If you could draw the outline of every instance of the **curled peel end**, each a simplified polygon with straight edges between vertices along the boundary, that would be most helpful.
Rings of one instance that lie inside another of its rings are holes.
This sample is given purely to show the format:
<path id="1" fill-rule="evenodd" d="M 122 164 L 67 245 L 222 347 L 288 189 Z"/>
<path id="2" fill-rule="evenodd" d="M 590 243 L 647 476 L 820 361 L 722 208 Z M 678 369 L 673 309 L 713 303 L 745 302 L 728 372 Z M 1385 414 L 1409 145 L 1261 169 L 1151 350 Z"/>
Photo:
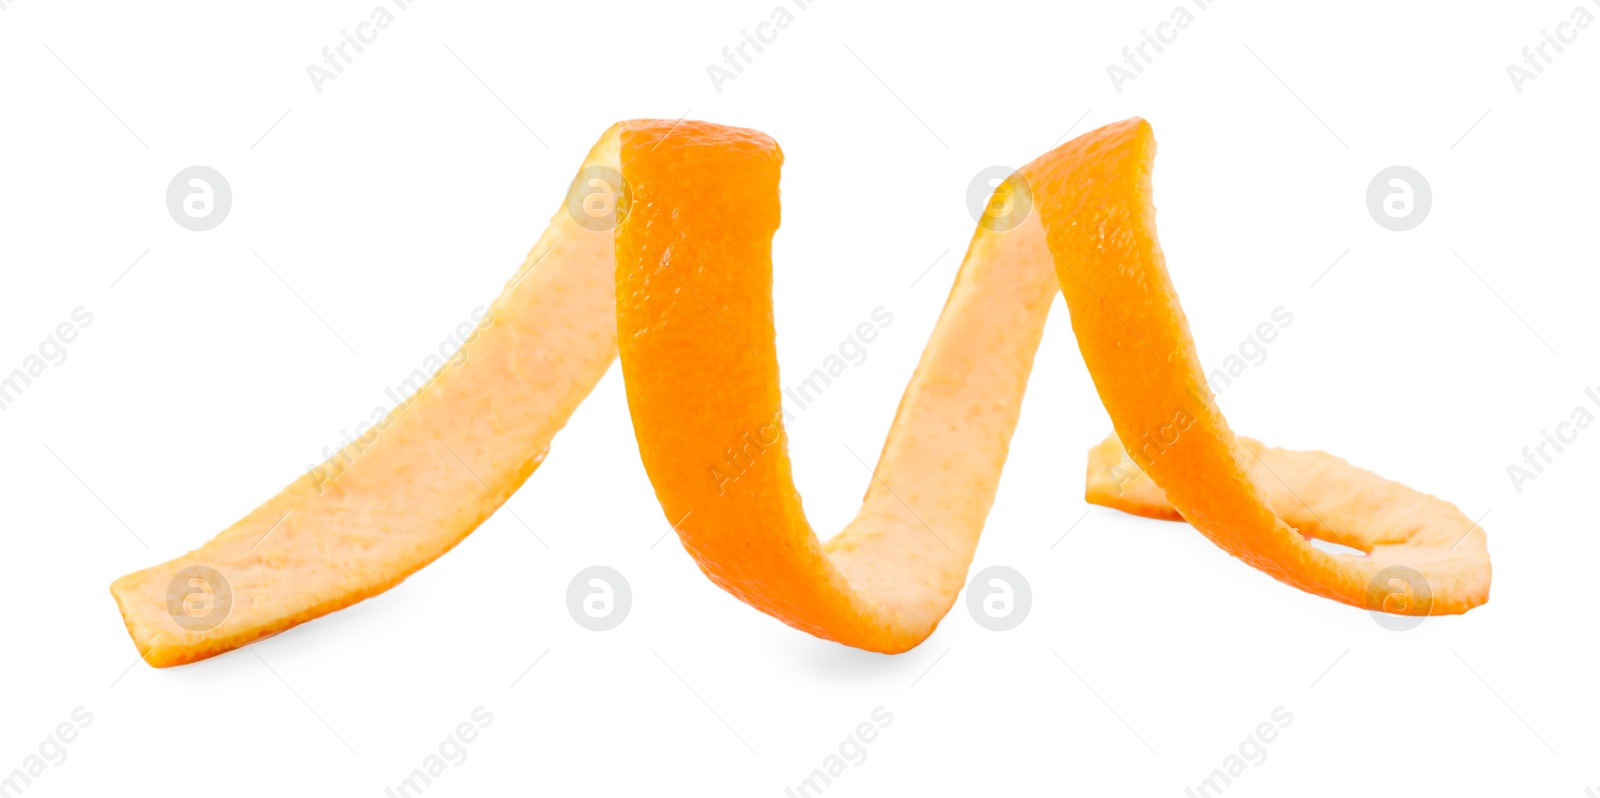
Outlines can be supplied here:
<path id="1" fill-rule="evenodd" d="M 1462 613 L 1488 602 L 1492 573 L 1485 530 L 1453 504 L 1382 477 L 1325 452 L 1290 450 L 1266 446 L 1250 438 L 1238 439 L 1255 463 L 1251 473 L 1276 515 L 1296 532 L 1304 557 L 1252 565 L 1285 582 L 1312 593 L 1366 609 L 1398 615 L 1424 616 Z M 1113 433 L 1088 451 L 1086 499 L 1093 504 L 1149 518 L 1183 520 L 1159 486 L 1143 470 Z M 1309 545 L 1311 538 L 1355 549 L 1365 554 L 1329 553 Z M 1418 596 L 1414 601 L 1394 601 L 1399 594 Z"/>

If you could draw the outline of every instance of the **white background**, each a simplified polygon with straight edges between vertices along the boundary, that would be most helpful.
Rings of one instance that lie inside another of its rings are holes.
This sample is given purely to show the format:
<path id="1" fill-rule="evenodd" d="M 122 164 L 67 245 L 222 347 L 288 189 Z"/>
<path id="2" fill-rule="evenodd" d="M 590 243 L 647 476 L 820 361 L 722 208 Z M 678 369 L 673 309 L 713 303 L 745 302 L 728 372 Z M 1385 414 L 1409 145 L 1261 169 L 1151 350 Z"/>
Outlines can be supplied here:
<path id="1" fill-rule="evenodd" d="M 1518 495 L 1505 470 L 1600 384 L 1593 229 L 1600 24 L 1583 32 L 1518 94 L 1505 68 L 1586 0 L 1489 5 L 1221 1 L 1118 94 L 1105 70 L 1181 0 L 970 7 L 814 5 L 718 94 L 705 70 L 780 2 L 499 4 L 419 1 L 318 94 L 305 70 L 380 0 L 251 4 L 12 1 L 0 14 L 0 371 L 15 368 L 79 305 L 95 320 L 0 418 L 3 523 L 0 776 L 19 766 L 80 705 L 95 718 L 24 794 L 383 795 L 482 705 L 495 719 L 424 795 L 783 795 L 882 705 L 895 719 L 824 795 L 997 794 L 1184 795 L 1280 705 L 1295 719 L 1224 795 L 1571 795 L 1600 789 L 1593 486 L 1600 473 L 1600 431 L 1586 432 Z M 832 532 L 852 517 L 869 475 L 849 452 L 876 453 L 971 233 L 965 189 L 980 168 L 1025 163 L 1067 136 L 1136 114 L 1151 120 L 1161 145 L 1155 177 L 1163 244 L 1205 364 L 1215 366 L 1280 305 L 1295 321 L 1219 399 L 1236 430 L 1282 446 L 1323 449 L 1454 502 L 1486 528 L 1496 576 L 1487 606 L 1397 634 L 1363 611 L 1297 592 L 1230 558 L 1187 526 L 1124 517 L 1081 501 L 1085 450 L 1109 430 L 1058 301 L 975 565 L 1016 567 L 1033 585 L 1032 613 L 1010 633 L 979 628 L 961 602 L 918 650 L 887 658 L 811 638 L 750 609 L 706 581 L 671 536 L 639 463 L 615 366 L 509 505 L 549 546 L 502 509 L 454 551 L 384 595 L 236 653 L 162 672 L 138 662 L 106 586 L 116 577 L 193 549 L 300 474 L 504 284 L 543 227 L 592 141 L 616 119 L 682 115 L 765 130 L 785 147 L 784 225 L 775 242 L 779 348 L 786 375 L 809 372 L 880 304 L 896 321 L 791 429 L 797 478 L 815 527 Z M 633 585 L 633 613 L 610 633 L 580 630 L 564 606 L 567 580 L 593 563 L 616 567 Z M 193 163 L 219 169 L 235 194 L 230 217 L 209 233 L 181 229 L 164 207 L 167 181 Z M 1431 215 L 1410 233 L 1382 230 L 1365 208 L 1367 182 L 1392 163 L 1417 168 L 1433 186 Z"/>

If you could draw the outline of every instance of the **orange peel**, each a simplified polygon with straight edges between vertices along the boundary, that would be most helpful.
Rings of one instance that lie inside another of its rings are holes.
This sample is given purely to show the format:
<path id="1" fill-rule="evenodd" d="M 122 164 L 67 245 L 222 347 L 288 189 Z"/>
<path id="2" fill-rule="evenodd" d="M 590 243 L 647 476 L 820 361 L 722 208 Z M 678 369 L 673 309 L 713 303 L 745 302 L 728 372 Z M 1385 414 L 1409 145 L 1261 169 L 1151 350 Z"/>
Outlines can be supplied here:
<path id="1" fill-rule="evenodd" d="M 1368 585 L 1392 564 L 1414 568 L 1428 580 L 1432 602 L 1383 608 L 1415 614 L 1461 612 L 1486 600 L 1490 571 L 1484 534 L 1454 507 L 1318 452 L 1284 452 L 1234 437 L 1210 396 L 1156 238 L 1149 183 L 1155 144 L 1148 124 L 1135 118 L 1081 136 L 1030 163 L 999 191 L 1030 190 L 1034 211 L 1020 225 L 981 223 L 897 413 L 857 517 L 825 543 L 808 526 L 792 477 L 776 362 L 770 241 L 779 223 L 780 148 L 763 133 L 701 122 L 637 121 L 614 125 L 591 150 L 580 176 L 599 166 L 621 172 L 632 204 L 618 230 L 593 230 L 561 210 L 490 310 L 495 323 L 465 345 L 466 361 L 440 372 L 382 425 L 329 460 L 330 482 L 309 473 L 194 552 L 118 579 L 111 587 L 132 638 L 148 663 L 162 668 L 214 656 L 380 593 L 449 550 L 500 506 L 542 462 L 552 439 L 619 353 L 640 456 L 660 503 L 687 550 L 710 580 L 760 610 L 813 635 L 872 651 L 903 652 L 927 638 L 957 599 L 994 497 L 1050 305 L 1058 289 L 1065 295 L 1076 337 L 1116 433 L 1090 452 L 1088 500 L 1141 515 L 1186 520 L 1226 551 L 1290 585 L 1357 606 L 1371 606 Z M 175 621 L 168 587 L 197 565 L 226 575 L 233 606 L 218 626 L 196 630 Z M 732 442 L 758 450 L 736 481 L 714 477 Z M 1360 547 L 1366 557 L 1335 556 L 1309 545 L 1307 535 Z"/>

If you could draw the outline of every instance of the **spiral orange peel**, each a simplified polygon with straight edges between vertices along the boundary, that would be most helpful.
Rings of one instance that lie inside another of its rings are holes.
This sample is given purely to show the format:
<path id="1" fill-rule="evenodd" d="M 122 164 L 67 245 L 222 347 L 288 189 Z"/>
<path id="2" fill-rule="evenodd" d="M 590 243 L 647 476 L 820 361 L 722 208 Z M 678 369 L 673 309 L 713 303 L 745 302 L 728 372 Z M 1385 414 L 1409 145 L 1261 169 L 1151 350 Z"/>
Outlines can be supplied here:
<path id="1" fill-rule="evenodd" d="M 713 582 L 761 611 L 816 636 L 877 652 L 905 652 L 929 636 L 957 598 L 995 495 L 1050 304 L 1063 292 L 1082 354 L 1116 431 L 1090 453 L 1087 498 L 1141 516 L 1186 520 L 1230 554 L 1290 585 L 1355 606 L 1372 607 L 1369 587 L 1393 565 L 1414 569 L 1427 581 L 1432 602 L 1398 605 L 1411 614 L 1460 613 L 1487 600 L 1490 572 L 1485 533 L 1452 506 L 1319 452 L 1287 452 L 1235 437 L 1213 400 L 1156 238 L 1150 184 L 1155 144 L 1149 124 L 1133 118 L 1082 135 L 1025 166 L 1000 191 L 1028 191 L 1035 211 L 1017 226 L 981 223 L 902 401 L 856 519 L 826 543 L 811 530 L 792 479 L 775 350 L 770 240 L 778 226 L 781 149 L 764 133 L 700 122 L 631 120 L 608 129 L 583 164 L 620 171 L 632 203 L 617 230 L 591 230 L 560 210 L 491 309 L 495 323 L 466 344 L 462 365 L 443 370 L 370 433 L 328 461 L 336 480 L 308 473 L 193 553 L 117 579 L 111 587 L 131 636 L 149 664 L 163 668 L 214 656 L 381 593 L 450 549 L 500 507 L 543 460 L 551 441 L 619 353 L 640 456 L 660 503 L 685 548 Z M 232 587 L 232 608 L 219 626 L 196 631 L 174 621 L 166 596 L 175 576 L 194 565 L 216 569 Z M 751 432 L 759 450 L 737 480 L 717 479 L 712 468 Z M 1360 548 L 1366 556 L 1336 555 L 1309 545 L 1310 536 Z"/>

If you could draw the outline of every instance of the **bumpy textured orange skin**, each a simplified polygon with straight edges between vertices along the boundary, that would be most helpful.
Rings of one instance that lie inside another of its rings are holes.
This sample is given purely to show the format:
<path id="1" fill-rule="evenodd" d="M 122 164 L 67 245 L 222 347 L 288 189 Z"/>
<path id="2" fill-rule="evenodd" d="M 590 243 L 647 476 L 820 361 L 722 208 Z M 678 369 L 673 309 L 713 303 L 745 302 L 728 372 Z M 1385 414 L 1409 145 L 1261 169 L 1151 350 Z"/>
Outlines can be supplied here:
<path id="1" fill-rule="evenodd" d="M 667 517 L 687 517 L 678 527 L 682 542 L 709 578 L 751 605 L 814 634 L 853 636 L 851 643 L 873 646 L 804 517 L 785 456 L 757 456 L 735 482 L 708 479 L 708 465 L 725 462 L 724 449 L 750 432 L 776 425 L 777 450 L 787 449 L 787 433 L 783 431 L 771 296 L 771 239 L 779 224 L 777 185 L 783 155 L 774 141 L 755 131 L 695 123 L 637 123 L 624 128 L 621 139 L 625 176 L 633 188 L 634 208 L 617 233 L 618 330 L 623 372 L 640 452 Z"/>
<path id="2" fill-rule="evenodd" d="M 1212 401 L 1156 240 L 1148 184 L 1155 144 L 1148 125 L 1136 118 L 1085 134 L 1023 168 L 1038 211 L 1005 233 L 981 224 L 902 400 L 856 520 L 824 544 L 809 528 L 791 477 L 775 354 L 770 240 L 779 223 L 779 147 L 759 132 L 697 122 L 638 120 L 608 129 L 583 165 L 618 168 L 633 186 L 632 212 L 616 233 L 585 230 L 560 210 L 492 309 L 494 325 L 464 347 L 465 363 L 442 371 L 387 420 L 383 432 L 335 455 L 339 478 L 321 485 L 305 476 L 195 552 L 123 577 L 111 586 L 130 634 L 149 664 L 167 667 L 213 656 L 378 594 L 444 553 L 498 508 L 541 462 L 549 444 L 619 351 L 640 455 L 668 519 L 707 577 L 741 599 L 797 628 L 862 649 L 891 653 L 908 650 L 931 634 L 959 594 L 994 496 L 1052 298 L 1063 291 L 1084 357 L 1117 432 L 1090 455 L 1089 500 L 1153 517 L 1186 519 L 1226 550 L 1292 586 L 1362 606 L 1367 579 L 1387 564 L 1409 564 L 1429 577 L 1436 612 L 1460 612 L 1487 599 L 1489 567 L 1483 531 L 1465 526 L 1456 508 L 1320 453 L 1282 452 L 1235 439 Z M 233 613 L 212 631 L 185 631 L 167 616 L 164 591 L 175 573 L 192 564 L 223 571 L 235 593 Z M 1150 478 L 1114 487 L 1099 472 L 1142 451 Z M 752 437 L 764 445 L 744 455 L 738 480 L 717 480 L 707 473 Z M 1302 532 L 1370 551 L 1363 559 L 1328 555 L 1306 544 Z M 1177 436 L 1149 458 L 1148 434 L 1163 441 Z"/>

